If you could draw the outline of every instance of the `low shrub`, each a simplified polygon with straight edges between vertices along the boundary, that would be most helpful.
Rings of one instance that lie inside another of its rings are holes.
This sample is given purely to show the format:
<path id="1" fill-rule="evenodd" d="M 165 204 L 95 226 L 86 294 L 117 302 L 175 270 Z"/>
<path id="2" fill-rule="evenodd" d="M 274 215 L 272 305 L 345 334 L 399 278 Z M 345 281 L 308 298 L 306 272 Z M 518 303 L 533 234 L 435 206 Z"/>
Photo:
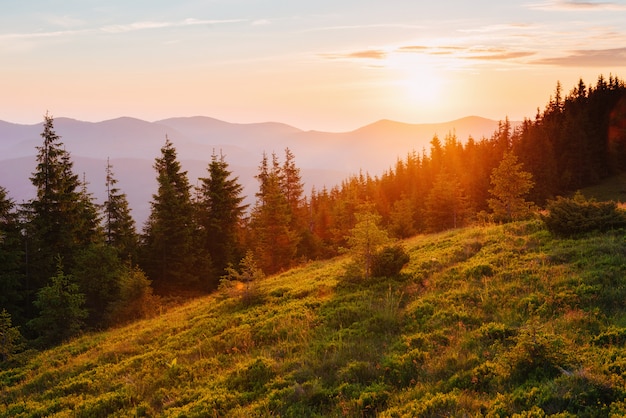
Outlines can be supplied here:
<path id="1" fill-rule="evenodd" d="M 599 231 L 601 232 L 626 227 L 626 214 L 623 210 L 619 209 L 616 203 L 612 201 L 604 202 L 598 202 L 592 199 L 588 200 L 580 193 L 576 193 L 573 198 L 569 198 L 559 197 L 555 200 L 548 203 L 548 215 L 542 215 L 542 219 L 550 231 L 556 235 L 565 236 L 571 236 L 594 231 Z"/>
<path id="2" fill-rule="evenodd" d="M 399 245 L 385 247 L 375 254 L 372 261 L 372 275 L 375 277 L 393 277 L 398 275 L 403 267 L 408 263 L 410 259 L 404 248 Z"/>

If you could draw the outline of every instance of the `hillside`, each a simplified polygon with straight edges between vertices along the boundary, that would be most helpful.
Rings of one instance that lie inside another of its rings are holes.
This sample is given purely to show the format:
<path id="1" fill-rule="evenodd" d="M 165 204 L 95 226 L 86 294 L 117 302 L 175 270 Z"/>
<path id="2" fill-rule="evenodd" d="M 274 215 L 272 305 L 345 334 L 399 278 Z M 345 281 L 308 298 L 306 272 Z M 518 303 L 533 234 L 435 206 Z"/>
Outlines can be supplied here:
<path id="1" fill-rule="evenodd" d="M 102 333 L 86 335 L 54 349 L 39 354 L 0 373 L 0 415 L 15 417 L 39 416 L 78 417 L 117 416 L 353 416 L 510 416 L 518 413 L 527 416 L 605 416 L 626 414 L 626 312 L 623 302 L 626 297 L 626 244 L 623 233 L 589 235 L 578 239 L 555 239 L 536 221 L 504 225 L 467 228 L 434 235 L 418 236 L 403 242 L 411 258 L 401 277 L 363 281 L 343 278 L 345 258 L 314 263 L 262 280 L 246 299 L 224 292 L 198 299 L 153 318 Z"/>

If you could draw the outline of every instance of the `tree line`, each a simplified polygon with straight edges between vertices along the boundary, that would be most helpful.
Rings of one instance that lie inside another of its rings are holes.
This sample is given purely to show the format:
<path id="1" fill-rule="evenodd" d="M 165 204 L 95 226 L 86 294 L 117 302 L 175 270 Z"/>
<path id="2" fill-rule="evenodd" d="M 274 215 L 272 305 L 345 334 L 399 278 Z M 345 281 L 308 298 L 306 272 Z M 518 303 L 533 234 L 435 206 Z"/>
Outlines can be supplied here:
<path id="1" fill-rule="evenodd" d="M 370 236 L 401 239 L 417 234 L 460 227 L 476 221 L 507 222 L 528 217 L 536 207 L 626 169 L 626 85 L 616 77 L 599 77 L 595 86 L 587 87 L 582 80 L 565 98 L 559 83 L 546 109 L 514 129 L 506 118 L 490 138 L 458 140 L 454 133 L 432 139 L 429 150 L 413 151 L 378 177 L 362 172 L 331 188 L 313 189 L 307 197 L 294 154 L 287 148 L 282 159 L 276 154 L 262 154 L 256 177 L 259 186 L 253 207 L 245 206 L 240 181 L 231 171 L 224 155 L 212 154 L 205 177 L 193 188 L 179 161 L 174 144 L 167 138 L 154 164 L 158 186 L 151 202 L 151 214 L 140 232 L 136 229 L 125 194 L 118 188 L 113 166 L 107 162 L 106 171 L 107 201 L 97 205 L 86 184 L 74 171 L 71 156 L 54 130 L 54 119 L 46 113 L 41 145 L 37 147 L 36 167 L 30 179 L 37 192 L 35 199 L 17 206 L 0 185 L 0 311 L 36 345 L 49 347 L 85 329 L 97 329 L 148 315 L 159 307 L 161 297 L 205 293 L 217 289 L 221 279 L 237 270 L 243 260 L 269 275 L 307 260 L 332 257 Z M 365 274 L 369 274 L 370 252 L 366 252 Z"/>

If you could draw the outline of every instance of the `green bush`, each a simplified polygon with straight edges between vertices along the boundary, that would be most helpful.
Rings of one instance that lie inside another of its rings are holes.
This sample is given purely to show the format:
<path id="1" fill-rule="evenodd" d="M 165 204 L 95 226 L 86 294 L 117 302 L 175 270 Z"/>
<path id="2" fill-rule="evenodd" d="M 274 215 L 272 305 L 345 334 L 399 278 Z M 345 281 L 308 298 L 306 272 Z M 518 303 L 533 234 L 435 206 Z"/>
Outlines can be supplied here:
<path id="1" fill-rule="evenodd" d="M 562 236 L 571 236 L 594 231 L 607 231 L 613 229 L 626 227 L 626 214 L 618 208 L 616 203 L 612 201 L 606 202 L 598 202 L 592 199 L 588 201 L 582 194 L 578 193 L 572 198 L 567 198 L 559 197 L 555 200 L 549 202 L 547 208 L 550 214 L 541 216 L 548 229 L 554 234 Z"/>
<path id="2" fill-rule="evenodd" d="M 372 261 L 372 275 L 375 277 L 393 277 L 398 275 L 403 267 L 408 263 L 410 259 L 404 248 L 399 245 L 385 247 L 375 254 Z"/>

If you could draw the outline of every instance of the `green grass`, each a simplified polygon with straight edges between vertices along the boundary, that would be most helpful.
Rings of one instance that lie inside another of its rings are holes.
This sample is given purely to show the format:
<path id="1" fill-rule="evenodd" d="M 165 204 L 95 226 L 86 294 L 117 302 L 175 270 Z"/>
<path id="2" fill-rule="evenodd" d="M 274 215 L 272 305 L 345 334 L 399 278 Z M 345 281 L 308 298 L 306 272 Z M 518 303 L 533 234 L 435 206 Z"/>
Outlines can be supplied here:
<path id="1" fill-rule="evenodd" d="M 276 416 L 288 417 L 339 416 L 355 417 L 448 416 L 620 416 L 626 414 L 626 241 L 623 234 L 592 234 L 576 239 L 554 239 L 537 220 L 500 226 L 477 227 L 418 237 L 403 242 L 411 259 L 398 278 L 344 279 L 345 258 L 313 263 L 261 281 L 245 299 L 238 298 L 232 289 L 173 308 L 159 317 L 102 333 L 86 335 L 59 347 L 25 358 L 13 367 L 0 372 L 0 416 L 15 417 L 89 417 L 122 416 L 235 417 Z"/>

